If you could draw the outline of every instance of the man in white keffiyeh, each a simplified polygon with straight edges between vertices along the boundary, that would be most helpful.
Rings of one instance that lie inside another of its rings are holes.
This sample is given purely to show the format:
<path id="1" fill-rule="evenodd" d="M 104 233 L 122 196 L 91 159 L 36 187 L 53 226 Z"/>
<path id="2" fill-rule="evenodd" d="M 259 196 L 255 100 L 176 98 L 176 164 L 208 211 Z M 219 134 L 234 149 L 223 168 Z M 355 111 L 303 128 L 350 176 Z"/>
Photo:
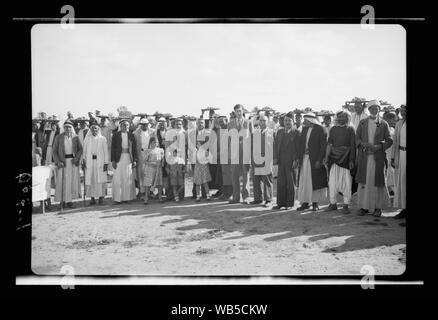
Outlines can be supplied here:
<path id="1" fill-rule="evenodd" d="M 103 204 L 103 200 L 106 193 L 107 174 L 109 159 L 107 140 L 101 133 L 100 128 L 96 121 L 90 124 L 90 128 L 84 140 L 83 164 L 85 171 L 85 175 L 86 195 L 91 198 L 90 205 L 96 204 L 95 198 L 99 197 L 99 204 Z"/>

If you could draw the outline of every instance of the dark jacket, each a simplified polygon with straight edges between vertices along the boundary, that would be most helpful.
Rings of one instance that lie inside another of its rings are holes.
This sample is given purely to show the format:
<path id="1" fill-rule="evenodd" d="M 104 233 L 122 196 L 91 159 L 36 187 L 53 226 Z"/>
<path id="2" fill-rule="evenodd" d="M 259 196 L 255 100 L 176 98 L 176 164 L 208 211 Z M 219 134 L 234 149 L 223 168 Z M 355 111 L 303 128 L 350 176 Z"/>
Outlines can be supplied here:
<path id="1" fill-rule="evenodd" d="M 122 152 L 122 135 L 121 137 L 122 132 L 121 131 L 117 131 L 117 132 L 113 134 L 111 145 L 111 161 L 118 163 L 120 160 Z M 137 160 L 137 153 L 136 142 L 134 134 L 131 132 L 127 132 L 128 137 L 129 151 L 131 159 L 132 162 Z"/>
<path id="2" fill-rule="evenodd" d="M 294 160 L 297 160 L 299 155 L 298 151 L 299 147 L 299 133 L 297 129 L 293 127 L 289 133 L 286 133 L 286 129 L 282 127 L 277 132 L 275 136 L 274 143 L 274 153 L 273 157 L 275 162 L 279 165 L 283 165 L 292 166 Z"/>
<path id="3" fill-rule="evenodd" d="M 350 162 L 355 163 L 356 155 L 356 141 L 354 127 L 352 126 L 338 127 L 340 126 L 333 126 L 329 132 L 328 143 L 332 145 L 332 147 L 348 147 L 349 149 L 348 154 L 339 158 L 336 158 L 333 154 L 329 155 L 328 160 L 328 166 L 329 170 L 334 163 L 343 168 L 350 170 L 349 166 Z"/>
<path id="4" fill-rule="evenodd" d="M 309 158 L 311 166 L 312 184 L 313 190 L 316 190 L 328 187 L 327 174 L 326 168 L 322 164 L 325 156 L 327 145 L 327 139 L 326 134 L 322 126 L 314 124 L 312 128 L 309 138 L 308 144 L 309 154 Z M 303 163 L 303 159 L 305 154 L 307 133 L 310 127 L 303 127 L 300 137 L 299 149 L 300 169 L 300 173 Z M 318 169 L 314 166 L 318 160 L 321 165 L 322 166 Z"/>
<path id="5" fill-rule="evenodd" d="M 375 177 L 375 187 L 381 187 L 385 186 L 384 168 L 386 156 L 385 150 L 392 146 L 393 141 L 390 136 L 388 124 L 385 120 L 380 120 L 377 126 L 373 142 L 368 142 L 368 124 L 369 118 L 360 121 L 356 131 L 356 144 L 358 148 L 357 155 L 357 167 L 356 179 L 357 183 L 366 184 L 367 164 L 367 153 L 363 150 L 362 143 L 372 143 L 375 145 L 382 145 L 382 148 L 373 154 L 376 162 Z"/>
<path id="6" fill-rule="evenodd" d="M 53 157 L 54 161 L 57 165 L 61 162 L 65 164 L 65 154 L 64 139 L 65 135 L 66 134 L 62 133 L 58 135 L 57 135 L 54 141 L 53 148 Z M 80 159 L 82 155 L 83 149 L 78 136 L 76 136 L 72 138 L 72 140 L 73 158 L 72 163 L 77 166 L 79 165 Z"/>

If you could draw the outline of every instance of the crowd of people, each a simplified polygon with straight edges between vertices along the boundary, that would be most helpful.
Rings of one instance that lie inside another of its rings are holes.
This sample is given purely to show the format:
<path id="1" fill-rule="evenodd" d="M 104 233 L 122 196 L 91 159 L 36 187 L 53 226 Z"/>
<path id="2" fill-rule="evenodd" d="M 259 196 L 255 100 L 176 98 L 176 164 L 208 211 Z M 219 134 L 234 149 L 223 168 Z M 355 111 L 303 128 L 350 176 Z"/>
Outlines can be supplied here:
<path id="1" fill-rule="evenodd" d="M 236 104 L 229 117 L 215 113 L 211 108 L 208 117 L 175 117 L 169 114 L 141 115 L 134 116 L 125 109 L 116 117 L 90 112 L 87 117 L 75 119 L 69 112 L 67 119 L 61 123 L 59 119 L 41 114 L 33 122 L 33 166 L 51 166 L 55 169 L 52 181 L 55 192 L 55 200 L 65 208 L 74 208 L 73 200 L 82 198 L 80 181 L 83 176 L 85 196 L 91 199 L 89 205 L 103 204 L 108 191 L 108 175 L 112 173 L 112 200 L 115 205 L 140 199 L 147 205 L 153 197 L 159 202 L 184 200 L 186 172 L 193 176 L 193 198 L 197 201 L 216 199 L 227 200 L 231 203 L 246 203 L 274 209 L 291 208 L 297 199 L 301 205 L 295 210 L 319 210 L 319 204 L 328 198 L 329 204 L 324 211 L 338 210 L 338 196 L 343 196 L 342 213 L 349 214 L 352 195 L 357 192 L 358 215 L 371 214 L 378 217 L 387 207 L 402 209 L 395 218 L 406 218 L 406 104 L 394 110 L 383 109 L 379 100 L 353 102 L 350 109 L 344 108 L 337 112 L 324 114 L 298 109 L 282 114 L 270 110 L 260 111 L 249 116 L 242 104 Z M 238 163 L 229 161 L 232 152 L 230 140 L 224 142 L 223 130 L 235 130 L 238 134 Z M 252 150 L 255 144 L 260 144 L 262 163 L 252 154 L 246 162 L 244 148 L 245 140 L 250 141 Z M 196 131 L 195 150 L 200 151 L 194 160 L 188 156 L 189 130 Z M 219 155 L 225 147 L 228 153 L 228 161 Z M 273 191 L 275 178 L 277 195 L 274 207 Z M 253 201 L 249 201 L 250 195 L 250 179 L 253 185 Z M 212 161 L 212 152 L 216 153 L 216 161 Z M 216 133 L 214 140 L 210 139 L 212 131 Z M 46 201 L 50 209 L 50 197 Z M 204 150 L 207 143 L 211 147 Z"/>

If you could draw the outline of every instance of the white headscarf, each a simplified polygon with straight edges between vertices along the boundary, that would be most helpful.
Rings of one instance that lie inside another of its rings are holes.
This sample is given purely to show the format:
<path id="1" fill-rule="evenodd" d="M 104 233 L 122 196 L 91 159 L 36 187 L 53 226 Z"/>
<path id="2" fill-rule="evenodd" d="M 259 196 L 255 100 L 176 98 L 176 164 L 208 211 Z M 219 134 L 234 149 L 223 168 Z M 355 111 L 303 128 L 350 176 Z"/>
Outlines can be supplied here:
<path id="1" fill-rule="evenodd" d="M 303 115 L 303 120 L 306 119 L 310 122 L 314 124 L 315 124 L 319 125 L 320 124 L 315 114 L 311 112 L 307 113 Z"/>
<path id="2" fill-rule="evenodd" d="M 89 138 L 93 136 L 91 131 L 91 127 L 93 126 L 97 126 L 98 127 L 98 131 L 96 136 L 98 137 L 102 136 L 101 131 L 101 129 L 99 125 L 93 124 L 92 124 L 87 132 L 86 137 L 85 135 L 84 141 Z"/>

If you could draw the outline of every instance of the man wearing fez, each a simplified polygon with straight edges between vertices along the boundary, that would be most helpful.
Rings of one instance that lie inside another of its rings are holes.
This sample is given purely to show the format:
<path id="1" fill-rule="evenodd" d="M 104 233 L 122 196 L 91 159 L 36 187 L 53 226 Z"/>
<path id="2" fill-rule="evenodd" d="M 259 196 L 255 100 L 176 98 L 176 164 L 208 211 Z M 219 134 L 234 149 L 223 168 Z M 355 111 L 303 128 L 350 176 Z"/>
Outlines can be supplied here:
<path id="1" fill-rule="evenodd" d="M 112 165 L 114 169 L 112 191 L 115 204 L 128 203 L 136 197 L 134 172 L 137 160 L 137 146 L 135 137 L 133 133 L 129 132 L 130 119 L 126 118 L 122 118 L 119 123 L 120 130 L 113 134 L 112 140 L 111 153 Z"/>
<path id="2" fill-rule="evenodd" d="M 254 201 L 250 204 L 261 204 L 263 200 L 262 197 L 261 183 L 263 183 L 264 189 L 263 194 L 265 203 L 264 207 L 270 207 L 272 202 L 272 189 L 273 183 L 272 170 L 274 134 L 274 130 L 267 127 L 267 116 L 262 112 L 258 117 L 259 129 L 254 129 L 253 140 L 253 152 L 258 153 L 265 160 L 260 165 L 252 153 L 253 159 L 254 177 L 253 175 Z M 254 137 L 257 134 L 261 135 L 259 141 L 261 145 L 257 146 L 255 145 L 257 140 Z"/>
<path id="3" fill-rule="evenodd" d="M 406 208 L 406 150 L 407 146 L 406 133 L 406 120 L 407 114 L 406 109 L 406 105 L 402 105 L 400 108 L 400 114 L 402 119 L 397 122 L 395 130 L 394 141 L 394 145 L 392 151 L 391 160 L 391 164 L 395 169 L 397 178 L 396 181 L 394 203 L 394 207 L 402 209 L 398 215 L 394 217 L 398 219 L 405 218 L 407 213 Z"/>
<path id="4" fill-rule="evenodd" d="M 142 118 L 140 121 L 140 126 L 134 133 L 136 144 L 137 158 L 138 162 L 136 166 L 137 180 L 139 191 L 138 198 L 145 197 L 144 172 L 144 160 L 147 150 L 149 146 L 149 141 L 152 136 L 155 136 L 155 131 L 149 127 L 149 120 L 146 118 Z"/>
<path id="5" fill-rule="evenodd" d="M 234 105 L 235 118 L 230 120 L 228 126 L 228 130 L 237 130 L 239 139 L 238 144 L 239 150 L 238 159 L 238 163 L 231 163 L 231 169 L 233 192 L 233 197 L 230 203 L 240 203 L 240 195 L 241 191 L 244 202 L 248 203 L 249 191 L 249 174 L 250 164 L 249 164 L 251 155 L 249 154 L 244 158 L 244 139 L 249 139 L 248 149 L 248 153 L 250 153 L 250 145 L 252 129 L 251 122 L 243 117 L 244 110 L 241 104 Z M 229 139 L 229 154 L 233 157 L 231 153 L 231 136 Z M 243 182 L 241 190 L 239 179 L 242 175 Z M 248 163 L 244 163 L 244 159 L 248 161 Z"/>
<path id="6" fill-rule="evenodd" d="M 300 167 L 299 176 L 298 199 L 302 205 L 296 210 L 301 211 L 310 208 L 309 204 L 312 203 L 312 208 L 314 212 L 319 209 L 318 203 L 327 198 L 327 189 L 328 185 L 326 168 L 322 165 L 325 156 L 327 144 L 327 139 L 324 130 L 318 121 L 314 113 L 310 112 L 304 115 L 303 129 L 300 138 L 299 153 Z"/>
<path id="7" fill-rule="evenodd" d="M 334 126 L 330 129 L 327 148 L 324 164 L 328 166 L 329 174 L 329 194 L 330 204 L 325 210 L 326 212 L 334 210 L 337 210 L 337 196 L 338 192 L 342 193 L 344 201 L 342 213 L 346 214 L 350 214 L 349 206 L 351 199 L 351 194 L 352 176 L 350 170 L 353 169 L 355 163 L 356 149 L 356 142 L 354 129 L 350 122 L 351 120 L 351 114 L 345 110 L 336 113 Z"/>
<path id="8" fill-rule="evenodd" d="M 79 167 L 83 149 L 78 137 L 74 131 L 73 123 L 68 120 L 64 122 L 64 132 L 56 136 L 53 148 L 53 158 L 58 168 L 56 183 L 55 200 L 60 202 L 67 203 L 68 208 L 74 208 L 72 200 L 80 198 L 80 178 Z"/>
<path id="9" fill-rule="evenodd" d="M 380 104 L 377 100 L 373 100 L 367 103 L 369 113 L 369 117 L 360 121 L 356 131 L 356 144 L 358 148 L 357 161 L 358 166 L 356 176 L 356 180 L 358 184 L 358 207 L 360 208 L 357 215 L 364 215 L 370 211 L 374 211 L 373 215 L 377 217 L 381 216 L 382 210 L 388 205 L 389 199 L 388 191 L 385 184 L 384 168 L 386 155 L 385 150 L 389 148 L 393 142 L 391 138 L 387 122 L 380 118 L 379 114 L 380 108 Z"/>
<path id="10" fill-rule="evenodd" d="M 103 204 L 103 200 L 106 193 L 107 174 L 109 159 L 108 147 L 106 138 L 101 134 L 99 126 L 97 122 L 91 121 L 90 129 L 84 141 L 83 154 L 83 166 L 85 170 L 85 175 L 86 195 L 91 198 L 90 205 L 96 204 L 95 198 L 99 198 L 99 205 Z"/>
<path id="11" fill-rule="evenodd" d="M 299 132 L 293 124 L 293 120 L 294 116 L 293 112 L 289 112 L 283 117 L 284 127 L 279 128 L 276 135 L 274 145 L 274 165 L 278 165 L 277 188 L 277 204 L 273 209 L 281 209 L 282 207 L 289 208 L 294 206 L 295 198 L 295 179 L 296 177 L 293 170 L 298 167 Z"/>

